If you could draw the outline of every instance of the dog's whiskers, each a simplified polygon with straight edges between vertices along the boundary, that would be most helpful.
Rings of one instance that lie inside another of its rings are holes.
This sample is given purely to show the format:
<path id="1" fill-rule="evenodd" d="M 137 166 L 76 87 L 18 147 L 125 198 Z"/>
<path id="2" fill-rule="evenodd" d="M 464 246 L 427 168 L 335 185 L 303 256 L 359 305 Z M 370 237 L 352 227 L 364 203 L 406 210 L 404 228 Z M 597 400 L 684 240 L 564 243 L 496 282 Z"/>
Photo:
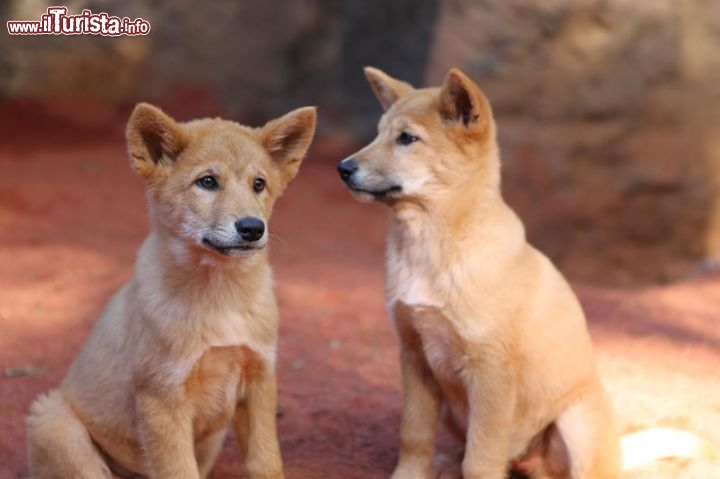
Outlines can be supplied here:
<path id="1" fill-rule="evenodd" d="M 271 233 L 268 234 L 270 240 L 276 242 L 277 242 L 284 246 L 285 245 L 287 244 L 281 237 L 275 234 Z"/>

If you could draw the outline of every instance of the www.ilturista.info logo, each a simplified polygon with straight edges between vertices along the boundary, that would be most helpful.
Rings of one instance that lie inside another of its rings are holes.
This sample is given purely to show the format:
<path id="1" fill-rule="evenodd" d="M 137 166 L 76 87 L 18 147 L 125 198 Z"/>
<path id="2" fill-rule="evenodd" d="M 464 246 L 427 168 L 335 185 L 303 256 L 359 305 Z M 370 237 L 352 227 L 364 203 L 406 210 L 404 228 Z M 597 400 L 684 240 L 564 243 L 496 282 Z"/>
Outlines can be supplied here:
<path id="1" fill-rule="evenodd" d="M 83 10 L 80 15 L 67 15 L 67 7 L 56 6 L 47 8 L 47 13 L 41 16 L 41 21 L 7 21 L 8 32 L 12 35 L 45 35 L 49 34 L 60 35 L 70 35 L 85 34 L 109 36 L 134 35 L 147 35 L 151 28 L 150 23 L 140 18 L 133 20 L 111 16 L 106 13 L 94 14 L 88 9 Z"/>

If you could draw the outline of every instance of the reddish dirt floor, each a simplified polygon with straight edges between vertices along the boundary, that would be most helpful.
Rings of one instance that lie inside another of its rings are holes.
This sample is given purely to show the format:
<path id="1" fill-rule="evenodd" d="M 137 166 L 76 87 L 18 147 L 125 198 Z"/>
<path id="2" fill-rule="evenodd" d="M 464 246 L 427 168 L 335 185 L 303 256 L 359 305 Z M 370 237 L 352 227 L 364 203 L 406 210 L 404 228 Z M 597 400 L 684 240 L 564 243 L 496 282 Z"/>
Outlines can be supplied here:
<path id="1" fill-rule="evenodd" d="M 109 295 L 131 275 L 135 252 L 148 229 L 142 184 L 129 170 L 122 138 L 122 115 L 88 107 L 76 119 L 58 114 L 69 106 L 60 104 L 41 108 L 18 105 L 0 110 L 0 293 L 0 479 L 26 476 L 24 417 L 32 398 L 58 383 Z M 334 165 L 342 155 L 329 142 L 318 141 L 295 181 L 278 204 L 271 225 L 274 236 L 272 255 L 281 310 L 281 337 L 279 347 L 279 434 L 288 478 L 368 479 L 389 477 L 397 454 L 400 397 L 396 342 L 383 306 L 383 259 L 386 213 L 381 206 L 356 203 L 337 180 Z M 720 444 L 720 279 L 709 277 L 671 286 L 633 290 L 617 290 L 574 284 L 588 314 L 603 376 L 616 404 L 623 432 L 658 425 L 683 427 Z M 626 474 L 625 478 L 720 478 L 720 459 L 678 462 L 663 461 Z M 233 438 L 229 438 L 212 474 L 213 478 L 238 477 L 243 469 Z"/>

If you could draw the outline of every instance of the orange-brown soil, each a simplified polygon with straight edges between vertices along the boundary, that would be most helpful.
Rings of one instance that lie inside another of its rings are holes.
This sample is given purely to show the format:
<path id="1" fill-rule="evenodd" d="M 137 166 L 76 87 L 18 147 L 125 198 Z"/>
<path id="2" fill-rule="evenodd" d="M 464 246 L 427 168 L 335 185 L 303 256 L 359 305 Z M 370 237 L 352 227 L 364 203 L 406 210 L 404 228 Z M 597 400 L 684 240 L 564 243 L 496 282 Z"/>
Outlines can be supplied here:
<path id="1" fill-rule="evenodd" d="M 142 184 L 130 171 L 121 134 L 124 114 L 60 103 L 42 106 L 27 104 L 4 105 L 0 110 L 0 258 L 0 479 L 26 476 L 24 417 L 33 397 L 57 385 L 110 294 L 131 275 L 135 252 L 148 230 Z M 295 181 L 278 204 L 270 227 L 274 235 L 272 255 L 281 310 L 281 337 L 279 347 L 279 434 L 288 478 L 364 479 L 388 477 L 396 458 L 401 401 L 396 342 L 383 306 L 383 254 L 387 215 L 381 206 L 354 202 L 336 177 L 335 164 L 345 152 L 320 138 Z M 603 376 L 613 396 L 623 432 L 656 425 L 682 426 L 720 444 L 720 279 L 706 278 L 670 286 L 631 290 L 617 290 L 574 284 L 588 314 Z M 662 461 L 629 474 L 625 478 L 720 478 L 720 459 L 688 462 Z M 229 438 L 211 477 L 236 477 L 243 469 L 233 438 Z M 444 435 L 440 446 L 450 445 Z"/>

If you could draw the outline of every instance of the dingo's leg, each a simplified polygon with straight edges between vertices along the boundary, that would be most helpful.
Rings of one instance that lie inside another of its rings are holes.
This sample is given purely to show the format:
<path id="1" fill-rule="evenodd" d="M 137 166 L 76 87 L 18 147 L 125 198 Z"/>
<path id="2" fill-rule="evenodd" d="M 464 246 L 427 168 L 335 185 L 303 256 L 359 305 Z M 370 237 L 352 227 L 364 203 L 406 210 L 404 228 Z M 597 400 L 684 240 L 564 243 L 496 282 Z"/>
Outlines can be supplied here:
<path id="1" fill-rule="evenodd" d="M 195 453 L 201 478 L 205 478 L 209 473 L 217 458 L 221 450 L 227 433 L 227 429 L 224 429 L 204 439 L 195 445 Z"/>
<path id="2" fill-rule="evenodd" d="M 553 477 L 579 479 L 616 479 L 619 475 L 621 464 L 620 446 L 615 424 L 614 414 L 608 397 L 599 382 L 596 389 L 589 395 L 565 409 L 556 420 L 558 437 L 550 437 L 546 451 L 545 464 L 546 471 Z"/>
<path id="3" fill-rule="evenodd" d="M 281 455 L 277 435 L 276 417 L 277 409 L 277 388 L 276 377 L 274 371 L 269 371 L 247 388 L 246 399 L 238 404 L 233 422 L 240 449 L 245 456 L 245 463 L 247 472 L 250 479 L 284 479 Z"/>
<path id="4" fill-rule="evenodd" d="M 401 346 L 401 366 L 403 386 L 404 403 L 401 422 L 399 462 L 391 478 L 396 479 L 423 479 L 432 474 L 432 461 L 434 453 L 435 436 L 440 412 L 441 397 L 440 391 L 428 367 L 420 356 L 405 346 Z"/>

